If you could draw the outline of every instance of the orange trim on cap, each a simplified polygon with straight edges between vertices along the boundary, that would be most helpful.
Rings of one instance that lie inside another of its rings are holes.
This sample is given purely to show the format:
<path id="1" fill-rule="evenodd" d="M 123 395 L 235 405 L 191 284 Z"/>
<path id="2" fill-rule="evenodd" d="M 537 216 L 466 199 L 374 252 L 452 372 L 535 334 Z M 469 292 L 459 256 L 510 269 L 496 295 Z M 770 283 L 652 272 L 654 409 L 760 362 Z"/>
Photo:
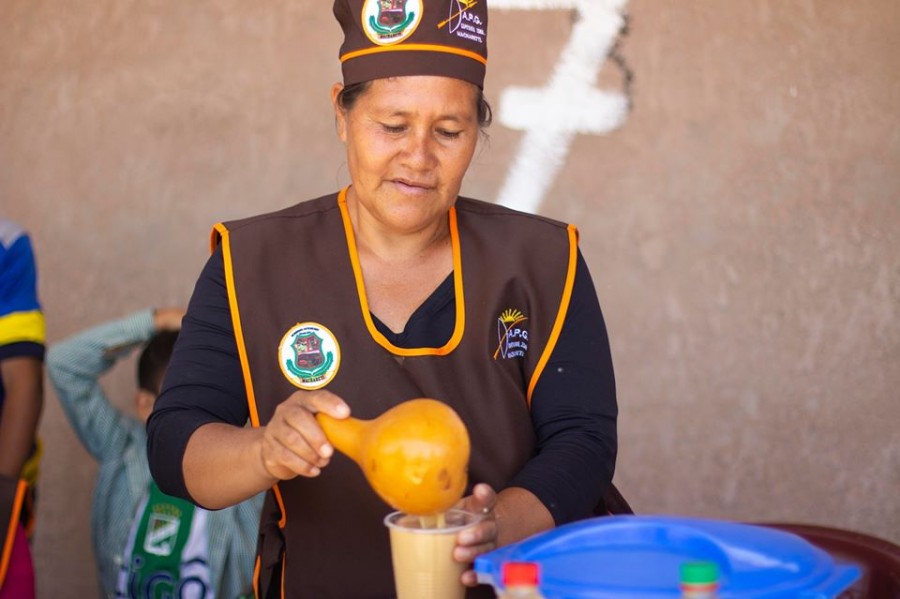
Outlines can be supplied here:
<path id="1" fill-rule="evenodd" d="M 12 551 L 17 530 L 19 516 L 24 498 L 27 485 L 25 480 L 19 480 L 16 489 L 15 498 L 13 502 L 12 512 L 8 523 L 8 528 L 2 549 L 2 555 L 0 555 L 0 587 L 5 579 L 11 559 Z"/>
<path id="2" fill-rule="evenodd" d="M 434 44 L 400 44 L 395 46 L 381 46 L 352 51 L 345 54 L 339 58 L 342 63 L 354 58 L 377 53 L 399 51 L 420 51 L 439 52 L 458 55 L 472 59 L 487 66 L 487 59 L 475 52 L 463 49 L 453 47 Z"/>
<path id="3" fill-rule="evenodd" d="M 219 233 L 219 241 L 223 250 L 223 258 L 227 292 L 233 327 L 244 379 L 251 424 L 258 428 L 260 424 L 246 348 L 244 340 L 234 280 L 233 267 L 231 256 L 229 231 L 222 222 L 214 226 L 214 231 Z"/>
<path id="4" fill-rule="evenodd" d="M 569 225 L 567 229 L 569 240 L 569 258 L 566 278 L 556 320 L 551 331 L 550 336 L 529 383 L 527 394 L 527 401 L 530 408 L 534 389 L 556 345 L 569 307 L 574 281 L 577 259 L 577 248 L 578 234 L 575 225 Z"/>
<path id="5" fill-rule="evenodd" d="M 461 255 L 457 218 L 455 208 L 451 207 L 449 214 L 449 223 L 454 271 L 454 288 L 456 300 L 456 321 L 453 334 L 446 344 L 439 348 L 402 348 L 394 345 L 378 331 L 373 322 L 368 304 L 354 233 L 346 201 L 347 188 L 343 188 L 337 198 L 343 222 L 350 260 L 355 278 L 362 316 L 368 330 L 374 341 L 394 355 L 405 356 L 447 355 L 457 347 L 463 337 L 465 326 L 465 306 L 463 286 Z"/>

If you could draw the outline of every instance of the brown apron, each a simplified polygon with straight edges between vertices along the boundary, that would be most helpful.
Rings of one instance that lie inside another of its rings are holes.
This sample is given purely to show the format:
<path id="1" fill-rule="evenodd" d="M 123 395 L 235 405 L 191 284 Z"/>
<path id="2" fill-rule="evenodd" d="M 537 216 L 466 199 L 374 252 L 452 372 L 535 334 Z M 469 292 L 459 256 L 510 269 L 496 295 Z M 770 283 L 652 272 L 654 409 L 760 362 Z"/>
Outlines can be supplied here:
<path id="1" fill-rule="evenodd" d="M 559 335 L 573 284 L 578 236 L 573 226 L 460 197 L 449 215 L 454 257 L 454 286 L 457 310 L 454 334 L 444 346 L 429 348 L 396 348 L 380 334 L 371 321 L 343 191 L 277 212 L 216 226 L 212 242 L 222 244 L 228 290 L 253 426 L 268 423 L 277 405 L 297 389 L 286 374 L 280 351 L 286 336 L 299 323 L 310 323 L 334 337 L 337 348 L 331 357 L 339 366 L 325 388 L 345 399 L 356 418 L 371 419 L 404 400 L 427 396 L 446 402 L 460 414 L 473 440 L 468 483 L 486 482 L 501 490 L 534 453 L 534 434 L 529 411 L 530 395 Z M 339 453 L 318 478 L 283 481 L 267 494 L 260 534 L 257 596 L 295 597 L 384 598 L 394 595 L 390 551 L 384 516 L 392 510 L 370 488 L 358 466 Z M 484 587 L 469 596 L 493 596 Z"/>

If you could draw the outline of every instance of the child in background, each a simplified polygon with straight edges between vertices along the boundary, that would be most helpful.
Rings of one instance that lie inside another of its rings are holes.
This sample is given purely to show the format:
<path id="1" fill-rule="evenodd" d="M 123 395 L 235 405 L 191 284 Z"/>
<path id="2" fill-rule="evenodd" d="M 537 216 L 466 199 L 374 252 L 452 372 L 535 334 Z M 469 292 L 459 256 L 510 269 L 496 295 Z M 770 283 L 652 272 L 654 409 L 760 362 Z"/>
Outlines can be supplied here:
<path id="1" fill-rule="evenodd" d="M 177 597 L 234 599 L 251 588 L 262 495 L 227 509 L 210 512 L 185 501 L 162 494 L 151 478 L 147 462 L 145 424 L 157 395 L 181 325 L 182 309 L 146 310 L 97 326 L 51 346 L 47 356 L 48 373 L 68 419 L 85 448 L 100 464 L 92 508 L 92 537 L 102 595 L 109 597 L 151 597 L 164 588 Z M 135 397 L 136 417 L 123 413 L 111 405 L 97 379 L 137 347 L 143 347 L 138 363 L 138 387 Z"/>

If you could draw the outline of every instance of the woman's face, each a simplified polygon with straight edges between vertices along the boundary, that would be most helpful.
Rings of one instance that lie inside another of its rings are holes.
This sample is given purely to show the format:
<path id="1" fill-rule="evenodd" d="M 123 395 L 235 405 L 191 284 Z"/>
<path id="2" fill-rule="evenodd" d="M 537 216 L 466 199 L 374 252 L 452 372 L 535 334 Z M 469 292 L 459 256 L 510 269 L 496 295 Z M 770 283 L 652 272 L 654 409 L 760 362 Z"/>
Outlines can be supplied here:
<path id="1" fill-rule="evenodd" d="M 341 87 L 338 83 L 332 91 L 340 137 L 346 146 L 348 166 L 352 184 L 348 199 L 356 204 L 361 216 L 374 218 L 382 226 L 395 233 L 413 233 L 422 231 L 442 221 L 458 195 L 464 175 L 473 156 L 479 133 L 476 108 L 477 88 L 470 83 L 449 77 L 429 76 L 410 76 L 375 80 L 346 112 L 336 102 Z"/>

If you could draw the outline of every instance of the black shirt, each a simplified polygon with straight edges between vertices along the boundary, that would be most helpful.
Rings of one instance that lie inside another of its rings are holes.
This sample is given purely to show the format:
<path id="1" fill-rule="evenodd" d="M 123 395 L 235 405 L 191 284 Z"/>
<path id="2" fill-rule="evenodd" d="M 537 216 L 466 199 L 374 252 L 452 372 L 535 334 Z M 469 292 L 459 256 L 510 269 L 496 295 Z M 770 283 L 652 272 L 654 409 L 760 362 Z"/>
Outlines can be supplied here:
<path id="1" fill-rule="evenodd" d="M 589 516 L 613 477 L 617 447 L 616 427 L 617 407 L 613 370 L 605 324 L 588 269 L 579 251 L 575 279 L 569 308 L 558 342 L 532 394 L 531 414 L 536 434 L 536 454 L 508 485 L 525 488 L 536 495 L 549 510 L 557 525 Z M 215 421 L 243 426 L 249 418 L 247 398 L 228 302 L 222 253 L 219 247 L 208 261 L 197 282 L 162 389 L 148 423 L 148 451 L 151 463 L 182 463 L 187 442 L 196 428 Z M 455 299 L 452 273 L 411 316 L 404 330 L 396 334 L 372 315 L 377 328 L 393 345 L 406 348 L 443 346 L 451 337 L 455 323 Z M 190 499 L 180 469 L 153 470 L 154 479 L 166 493 Z"/>

